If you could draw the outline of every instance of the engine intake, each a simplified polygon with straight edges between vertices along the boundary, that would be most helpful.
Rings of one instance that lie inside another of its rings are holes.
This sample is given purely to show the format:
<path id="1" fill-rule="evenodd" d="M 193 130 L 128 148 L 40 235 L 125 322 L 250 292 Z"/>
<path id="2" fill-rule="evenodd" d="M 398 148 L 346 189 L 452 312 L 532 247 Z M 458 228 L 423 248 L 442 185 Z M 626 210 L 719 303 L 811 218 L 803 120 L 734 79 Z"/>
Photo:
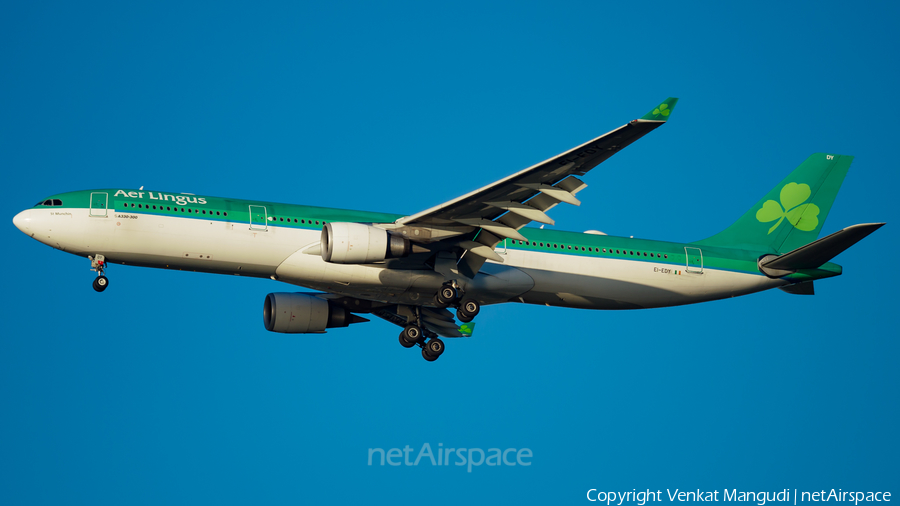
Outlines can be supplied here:
<path id="1" fill-rule="evenodd" d="M 352 323 L 368 321 L 353 314 L 345 308 L 333 304 L 328 301 L 309 294 L 299 293 L 271 293 L 266 296 L 264 304 L 264 322 L 266 330 L 281 333 L 324 333 L 326 328 L 345 327 Z"/>
<path id="2" fill-rule="evenodd" d="M 320 250 L 323 259 L 327 262 L 345 264 L 362 264 L 382 261 L 388 258 L 401 258 L 409 255 L 412 250 L 408 238 L 392 234 L 385 230 L 373 226 L 357 223 L 338 222 L 336 223 L 327 223 L 322 230 Z"/>

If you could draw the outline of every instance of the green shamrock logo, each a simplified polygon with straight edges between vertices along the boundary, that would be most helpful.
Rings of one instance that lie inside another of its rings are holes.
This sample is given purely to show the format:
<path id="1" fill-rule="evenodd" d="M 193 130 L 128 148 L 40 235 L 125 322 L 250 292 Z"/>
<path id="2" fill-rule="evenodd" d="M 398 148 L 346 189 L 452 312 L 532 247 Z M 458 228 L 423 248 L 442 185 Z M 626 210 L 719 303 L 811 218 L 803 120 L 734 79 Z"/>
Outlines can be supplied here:
<path id="1" fill-rule="evenodd" d="M 668 107 L 668 104 L 662 103 L 664 104 L 659 105 L 659 107 L 653 110 L 652 114 L 656 116 L 660 115 L 667 117 L 670 113 L 670 111 Z"/>
<path id="2" fill-rule="evenodd" d="M 756 214 L 757 221 L 765 223 L 777 220 L 774 226 L 769 229 L 768 234 L 772 233 L 786 217 L 791 225 L 803 231 L 812 231 L 818 226 L 819 207 L 811 203 L 803 204 L 811 195 L 810 187 L 806 184 L 798 184 L 793 182 L 784 186 L 780 193 L 780 204 L 773 200 L 767 200 Z"/>
<path id="3" fill-rule="evenodd" d="M 471 337 L 474 331 L 475 323 L 473 322 L 471 323 L 464 323 L 460 325 L 458 329 L 461 334 L 465 337 Z"/>

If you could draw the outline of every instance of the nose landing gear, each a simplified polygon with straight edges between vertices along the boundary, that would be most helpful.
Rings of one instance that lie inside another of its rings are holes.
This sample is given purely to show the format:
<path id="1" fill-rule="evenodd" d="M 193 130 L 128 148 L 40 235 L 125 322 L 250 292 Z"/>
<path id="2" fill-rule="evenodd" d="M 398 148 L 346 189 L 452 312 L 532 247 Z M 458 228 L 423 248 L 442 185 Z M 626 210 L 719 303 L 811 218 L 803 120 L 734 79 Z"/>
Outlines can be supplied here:
<path id="1" fill-rule="evenodd" d="M 97 272 L 98 276 L 93 282 L 93 289 L 98 292 L 103 292 L 108 287 L 109 283 L 108 279 L 104 274 L 106 266 L 105 256 L 98 254 L 96 256 L 87 256 L 91 262 L 91 270 Z"/>
<path id="2" fill-rule="evenodd" d="M 104 291 L 108 285 L 108 279 L 104 276 L 99 276 L 93 281 L 92 285 L 95 291 L 100 292 Z"/>

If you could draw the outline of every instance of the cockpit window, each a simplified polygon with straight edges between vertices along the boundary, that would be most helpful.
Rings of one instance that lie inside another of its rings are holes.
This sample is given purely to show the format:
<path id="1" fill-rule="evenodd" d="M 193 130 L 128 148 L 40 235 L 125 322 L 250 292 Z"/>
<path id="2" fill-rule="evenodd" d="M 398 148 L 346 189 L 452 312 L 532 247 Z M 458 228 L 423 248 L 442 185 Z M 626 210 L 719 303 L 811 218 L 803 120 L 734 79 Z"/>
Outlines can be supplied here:
<path id="1" fill-rule="evenodd" d="M 55 206 L 62 206 L 62 201 L 59 199 L 53 199 L 52 201 L 52 205 Z"/>
<path id="2" fill-rule="evenodd" d="M 47 199 L 41 204 L 47 206 L 52 206 L 52 201 L 51 199 Z"/>
<path id="3" fill-rule="evenodd" d="M 48 199 L 37 203 L 36 206 L 62 206 L 62 201 L 59 199 Z"/>

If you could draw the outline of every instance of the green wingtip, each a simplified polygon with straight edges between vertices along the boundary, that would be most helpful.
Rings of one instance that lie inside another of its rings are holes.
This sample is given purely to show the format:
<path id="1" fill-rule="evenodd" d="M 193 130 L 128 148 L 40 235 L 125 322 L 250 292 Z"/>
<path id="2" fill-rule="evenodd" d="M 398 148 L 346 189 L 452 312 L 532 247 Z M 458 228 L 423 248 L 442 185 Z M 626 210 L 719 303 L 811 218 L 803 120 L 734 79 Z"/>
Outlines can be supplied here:
<path id="1" fill-rule="evenodd" d="M 668 98 L 642 117 L 640 119 L 646 120 L 667 121 L 679 98 L 672 97 Z"/>
<path id="2" fill-rule="evenodd" d="M 473 321 L 468 323 L 464 323 L 460 325 L 458 329 L 461 334 L 465 337 L 471 337 L 474 331 L 475 325 Z"/>

